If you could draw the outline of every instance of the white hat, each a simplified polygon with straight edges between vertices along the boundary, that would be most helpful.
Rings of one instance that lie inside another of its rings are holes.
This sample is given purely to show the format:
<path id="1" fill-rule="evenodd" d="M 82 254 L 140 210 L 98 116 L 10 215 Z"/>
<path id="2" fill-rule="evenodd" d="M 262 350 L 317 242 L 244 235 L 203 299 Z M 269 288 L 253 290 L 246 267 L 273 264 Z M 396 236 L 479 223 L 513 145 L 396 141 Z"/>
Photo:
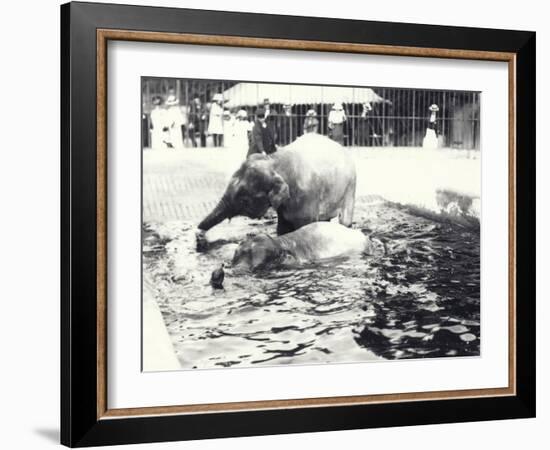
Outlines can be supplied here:
<path id="1" fill-rule="evenodd" d="M 342 110 L 343 108 L 343 107 L 342 103 L 334 103 L 333 107 L 332 108 L 332 109 L 337 110 Z"/>
<path id="2" fill-rule="evenodd" d="M 237 117 L 243 118 L 243 119 L 247 118 L 248 115 L 246 110 L 242 109 L 240 109 L 237 113 Z"/>
<path id="3" fill-rule="evenodd" d="M 315 110 L 313 109 L 309 109 L 306 114 L 306 116 L 316 116 L 317 114 Z"/>
<path id="4" fill-rule="evenodd" d="M 221 93 L 218 93 L 214 94 L 214 95 L 212 99 L 214 101 L 221 101 L 219 102 L 223 101 L 223 97 Z"/>
<path id="5" fill-rule="evenodd" d="M 175 95 L 171 94 L 172 95 L 169 95 L 165 103 L 167 107 L 168 106 L 174 106 L 179 104 L 179 100 L 177 99 Z"/>
<path id="6" fill-rule="evenodd" d="M 439 111 L 439 107 L 435 104 L 432 104 L 429 108 L 430 111 L 435 112 Z"/>

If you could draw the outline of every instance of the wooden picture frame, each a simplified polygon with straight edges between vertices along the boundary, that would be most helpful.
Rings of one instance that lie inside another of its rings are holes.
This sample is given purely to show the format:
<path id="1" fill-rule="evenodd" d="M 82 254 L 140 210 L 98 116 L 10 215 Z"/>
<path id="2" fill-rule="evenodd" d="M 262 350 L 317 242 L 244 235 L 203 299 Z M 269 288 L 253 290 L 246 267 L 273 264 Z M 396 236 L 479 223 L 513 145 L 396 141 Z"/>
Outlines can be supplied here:
<path id="1" fill-rule="evenodd" d="M 529 32 L 359 21 L 85 3 L 69 3 L 61 7 L 61 143 L 61 203 L 62 207 L 61 252 L 61 442 L 68 447 L 351 429 L 360 428 L 534 417 L 535 413 L 535 33 Z M 509 169 L 509 382 L 507 388 L 260 401 L 122 409 L 110 409 L 107 404 L 106 322 L 107 228 L 107 116 L 106 111 L 107 89 L 107 42 L 111 40 L 154 42 L 371 54 L 506 61 L 509 69 L 509 146 L 508 153 Z"/>

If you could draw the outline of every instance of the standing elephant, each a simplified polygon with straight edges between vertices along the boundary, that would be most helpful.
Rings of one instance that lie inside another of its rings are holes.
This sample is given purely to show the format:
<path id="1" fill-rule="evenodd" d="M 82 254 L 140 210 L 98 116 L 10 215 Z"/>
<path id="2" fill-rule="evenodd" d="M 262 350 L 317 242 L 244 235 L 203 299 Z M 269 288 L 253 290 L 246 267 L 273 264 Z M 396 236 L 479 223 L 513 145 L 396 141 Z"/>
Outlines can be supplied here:
<path id="1" fill-rule="evenodd" d="M 261 218 L 271 206 L 276 210 L 278 215 L 277 234 L 281 235 L 295 230 L 307 224 L 320 221 L 326 221 L 337 217 L 340 223 L 349 227 L 352 223 L 356 184 L 356 172 L 354 163 L 342 146 L 326 137 L 315 134 L 306 134 L 289 145 L 271 155 L 257 154 L 251 155 L 233 175 L 225 192 L 217 205 L 197 227 L 203 232 L 208 230 L 225 219 L 240 215 L 252 218 Z"/>

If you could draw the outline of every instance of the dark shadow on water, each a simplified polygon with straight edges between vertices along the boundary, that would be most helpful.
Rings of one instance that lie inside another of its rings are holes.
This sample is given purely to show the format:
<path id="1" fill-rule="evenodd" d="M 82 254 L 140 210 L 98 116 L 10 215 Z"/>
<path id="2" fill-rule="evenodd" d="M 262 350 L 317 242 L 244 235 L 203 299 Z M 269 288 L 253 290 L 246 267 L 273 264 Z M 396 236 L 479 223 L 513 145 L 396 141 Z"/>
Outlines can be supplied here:
<path id="1" fill-rule="evenodd" d="M 35 434 L 39 435 L 40 436 L 46 440 L 56 444 L 59 444 L 60 440 L 60 433 L 59 429 L 55 428 L 40 428 L 34 430 Z"/>

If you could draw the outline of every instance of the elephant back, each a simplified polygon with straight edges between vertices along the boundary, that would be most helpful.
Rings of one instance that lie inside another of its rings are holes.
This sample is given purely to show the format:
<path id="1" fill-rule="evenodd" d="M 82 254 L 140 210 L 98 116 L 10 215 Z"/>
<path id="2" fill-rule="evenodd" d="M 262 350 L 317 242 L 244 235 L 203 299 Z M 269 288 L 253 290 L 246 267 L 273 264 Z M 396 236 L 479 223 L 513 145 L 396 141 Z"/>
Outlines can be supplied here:
<path id="1" fill-rule="evenodd" d="M 295 175 L 302 176 L 317 174 L 323 177 L 327 173 L 335 173 L 343 180 L 355 181 L 356 174 L 354 162 L 344 147 L 326 136 L 312 133 L 301 136 L 292 143 L 282 149 L 279 156 L 282 160 L 286 160 L 286 164 L 291 167 L 297 172 Z M 333 181 L 332 177 L 328 177 L 326 181 Z"/>

